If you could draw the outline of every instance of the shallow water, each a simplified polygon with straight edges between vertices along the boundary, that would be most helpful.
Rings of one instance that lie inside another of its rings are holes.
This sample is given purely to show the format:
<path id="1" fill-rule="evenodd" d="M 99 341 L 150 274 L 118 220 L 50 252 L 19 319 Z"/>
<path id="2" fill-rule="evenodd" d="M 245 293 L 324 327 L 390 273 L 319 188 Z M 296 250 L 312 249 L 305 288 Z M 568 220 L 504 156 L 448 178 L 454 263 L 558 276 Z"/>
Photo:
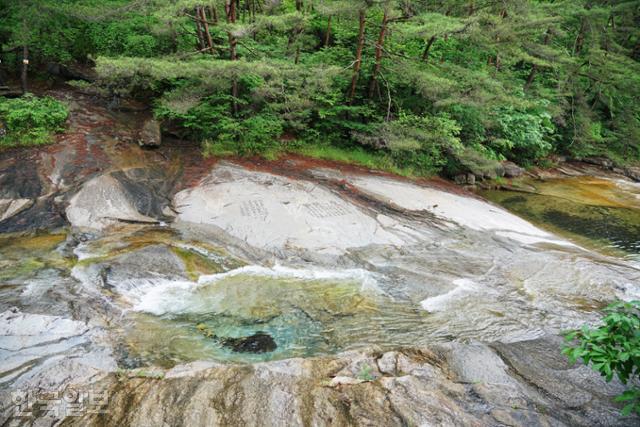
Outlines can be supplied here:
<path id="1" fill-rule="evenodd" d="M 168 282 L 141 296 L 134 305 L 133 321 L 124 333 L 126 344 L 132 358 L 140 357 L 144 361 L 162 365 L 193 360 L 206 359 L 241 361 L 256 361 L 334 353 L 365 342 L 382 345 L 390 343 L 410 345 L 416 334 L 410 332 L 421 326 L 428 313 L 395 301 L 371 286 L 373 280 L 364 277 L 366 273 L 356 271 L 337 274 L 319 274 L 325 278 L 312 278 L 313 271 L 293 271 L 277 274 L 257 268 L 256 274 L 247 274 L 242 271 L 231 275 L 211 276 L 201 284 Z M 247 337 L 257 333 L 265 333 L 273 338 L 278 347 L 273 351 L 256 354 L 234 352 L 222 345 L 223 339 Z"/>
<path id="2" fill-rule="evenodd" d="M 481 192 L 482 196 L 499 204 L 509 210 L 548 230 L 567 237 L 579 244 L 599 251 L 605 254 L 623 257 L 632 260 L 640 260 L 640 184 L 629 182 L 590 177 L 573 177 L 540 181 L 529 181 L 525 183 L 535 187 L 536 193 L 491 190 Z"/>

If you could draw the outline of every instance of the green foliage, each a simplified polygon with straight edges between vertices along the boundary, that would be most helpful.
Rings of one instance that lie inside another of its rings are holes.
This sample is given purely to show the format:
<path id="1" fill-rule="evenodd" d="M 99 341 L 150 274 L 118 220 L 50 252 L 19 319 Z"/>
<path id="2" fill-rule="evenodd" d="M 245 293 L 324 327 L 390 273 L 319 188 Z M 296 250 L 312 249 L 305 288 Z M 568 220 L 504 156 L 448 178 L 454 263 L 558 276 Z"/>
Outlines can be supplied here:
<path id="1" fill-rule="evenodd" d="M 152 57 L 158 55 L 161 49 L 164 40 L 150 32 L 151 28 L 158 22 L 151 17 L 132 14 L 130 18 L 107 23 L 95 23 L 87 27 L 87 31 L 90 42 L 95 48 L 95 54 L 99 55 L 112 56 L 120 55 L 124 56 L 141 57 Z"/>
<path id="2" fill-rule="evenodd" d="M 496 152 L 510 159 L 522 162 L 527 162 L 545 157 L 553 148 L 551 137 L 555 132 L 555 128 L 551 120 L 551 115 L 543 110 L 536 112 L 522 112 L 509 107 L 499 109 L 496 113 L 497 130 L 495 138 L 491 139 L 488 146 Z"/>
<path id="3" fill-rule="evenodd" d="M 261 153 L 265 153 L 271 150 L 276 150 L 278 145 L 278 139 L 283 131 L 283 122 L 278 116 L 267 114 L 258 114 L 250 117 L 244 120 L 237 120 L 231 117 L 224 117 L 218 121 L 218 131 L 216 140 L 213 142 L 207 142 L 205 148 L 206 152 L 210 153 L 214 153 L 227 150 L 231 150 L 240 155 L 248 155 Z"/>
<path id="4" fill-rule="evenodd" d="M 0 146 L 41 145 L 52 142 L 52 133 L 63 131 L 65 122 L 68 116 L 68 110 L 66 106 L 53 98 L 49 97 L 38 98 L 31 95 L 27 95 L 21 98 L 11 99 L 0 97 L 0 122 L 6 126 L 6 136 L 0 138 Z"/>
<path id="5" fill-rule="evenodd" d="M 359 372 L 357 376 L 358 379 L 366 382 L 370 382 L 375 380 L 375 378 L 372 374 L 372 368 L 371 366 L 367 364 L 363 364 L 361 367 Z"/>
<path id="6" fill-rule="evenodd" d="M 606 316 L 602 320 L 602 324 L 592 329 L 585 325 L 581 330 L 569 332 L 565 338 L 570 345 L 566 346 L 562 352 L 567 355 L 571 363 L 581 360 L 605 377 L 607 382 L 611 381 L 615 375 L 624 384 L 640 380 L 640 300 L 629 302 L 616 302 L 605 309 Z M 615 399 L 626 404 L 622 413 L 627 416 L 632 412 L 640 414 L 640 389 L 633 387 Z"/>
<path id="7" fill-rule="evenodd" d="M 399 167 L 390 155 L 380 150 L 368 150 L 360 146 L 341 147 L 325 143 L 310 143 L 299 146 L 294 146 L 289 151 L 310 157 L 352 164 L 364 167 L 370 169 L 375 169 L 390 172 L 398 175 L 411 177 L 419 175 L 416 171 L 409 167 Z"/>
<path id="8" fill-rule="evenodd" d="M 461 143 L 458 137 L 460 129 L 456 122 L 445 114 L 434 116 L 419 116 L 409 113 L 402 112 L 396 120 L 385 122 L 376 127 L 372 134 L 360 135 L 359 140 L 365 144 L 388 150 L 397 165 L 407 166 L 412 168 L 420 174 L 427 175 L 438 171 L 446 162 L 446 153 L 455 152 L 461 149 Z"/>
<path id="9" fill-rule="evenodd" d="M 91 63 L 95 59 L 101 91 L 109 96 L 131 96 L 155 102 L 157 116 L 172 122 L 185 137 L 206 141 L 207 152 L 244 154 L 289 150 L 318 143 L 324 152 L 328 144 L 351 152 L 376 153 L 398 168 L 425 174 L 472 167 L 490 172 L 496 161 L 507 159 L 526 164 L 542 162 L 552 152 L 578 157 L 604 154 L 621 164 L 640 161 L 640 26 L 640 8 L 633 1 L 577 0 L 542 1 L 517 0 L 483 3 L 446 0 L 438 2 L 408 1 L 320 0 L 298 11 L 294 1 L 268 2 L 240 1 L 236 23 L 227 22 L 223 1 L 187 0 L 0 0 L 0 49 L 5 70 L 17 76 L 20 70 L 22 45 L 30 46 L 31 70 L 42 70 L 48 61 Z M 201 50 L 193 15 L 199 5 L 206 8 L 214 51 Z M 361 62 L 357 60 L 360 9 L 366 14 Z M 383 45 L 377 46 L 384 14 L 389 18 Z M 355 76 L 355 94 L 351 100 L 350 85 Z"/>

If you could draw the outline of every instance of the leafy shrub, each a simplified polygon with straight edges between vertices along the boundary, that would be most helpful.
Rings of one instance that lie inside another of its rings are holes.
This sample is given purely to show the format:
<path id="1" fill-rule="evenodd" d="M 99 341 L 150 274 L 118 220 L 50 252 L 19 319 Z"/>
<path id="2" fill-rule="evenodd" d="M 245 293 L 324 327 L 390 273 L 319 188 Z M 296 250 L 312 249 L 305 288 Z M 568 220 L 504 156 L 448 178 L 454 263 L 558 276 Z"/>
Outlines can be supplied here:
<path id="1" fill-rule="evenodd" d="M 121 19 L 106 23 L 98 23 L 90 26 L 88 33 L 89 38 L 95 48 L 97 54 L 112 56 L 123 55 L 127 56 L 150 57 L 158 54 L 160 50 L 162 40 L 149 34 L 149 30 L 157 22 L 153 17 L 149 17 L 137 15 L 132 15 L 126 19 Z"/>
<path id="2" fill-rule="evenodd" d="M 27 95 L 21 98 L 9 99 L 0 97 L 0 121 L 5 123 L 7 135 L 0 139 L 0 146 L 33 145 L 43 145 L 51 142 L 52 133 L 64 130 L 64 124 L 68 116 L 68 108 L 54 98 L 48 97 L 39 98 L 32 95 Z"/>
<path id="3" fill-rule="evenodd" d="M 363 143 L 388 150 L 397 165 L 410 167 L 422 174 L 431 174 L 440 170 L 446 163 L 446 153 L 459 151 L 463 147 L 458 137 L 460 129 L 456 122 L 447 115 L 442 114 L 432 116 L 428 115 L 420 116 L 408 113 L 401 113 L 398 119 L 380 124 L 374 135 L 360 135 L 359 140 Z"/>
<path id="4" fill-rule="evenodd" d="M 224 147 L 234 147 L 234 150 L 237 154 L 244 155 L 264 153 L 277 148 L 279 138 L 283 131 L 283 123 L 281 119 L 274 115 L 266 114 L 259 114 L 250 117 L 244 120 L 236 120 L 230 117 L 223 118 L 219 123 L 219 133 L 217 137 L 217 143 Z"/>
<path id="5" fill-rule="evenodd" d="M 541 158 L 549 154 L 553 147 L 549 138 L 554 134 L 555 128 L 551 120 L 551 115 L 545 111 L 535 112 L 523 112 L 510 107 L 498 109 L 497 114 L 498 133 L 491 141 L 490 147 L 505 157 L 525 162 Z"/>
<path id="6" fill-rule="evenodd" d="M 640 300 L 629 302 L 616 302 L 605 309 L 606 316 L 602 320 L 602 325 L 592 329 L 585 325 L 581 330 L 572 331 L 565 336 L 567 342 L 572 344 L 565 347 L 562 352 L 569 357 L 570 362 L 574 363 L 579 359 L 604 376 L 607 382 L 611 381 L 615 375 L 624 385 L 640 379 Z M 622 412 L 624 416 L 634 412 L 640 414 L 640 389 L 634 386 L 616 398 L 616 401 L 627 403 Z"/>

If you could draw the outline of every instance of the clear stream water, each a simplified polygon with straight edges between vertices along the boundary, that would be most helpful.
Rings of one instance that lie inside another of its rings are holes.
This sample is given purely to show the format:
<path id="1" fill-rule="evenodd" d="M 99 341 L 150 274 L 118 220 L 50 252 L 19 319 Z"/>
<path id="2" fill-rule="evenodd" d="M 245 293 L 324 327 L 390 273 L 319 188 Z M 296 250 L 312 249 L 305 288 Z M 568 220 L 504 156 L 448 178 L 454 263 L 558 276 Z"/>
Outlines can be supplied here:
<path id="1" fill-rule="evenodd" d="M 567 178 L 526 182 L 536 188 L 537 194 L 492 190 L 480 193 L 486 198 L 497 203 L 516 214 L 546 229 L 569 238 L 577 243 L 603 253 L 634 260 L 640 260 L 640 183 L 634 183 L 624 180 L 615 180 L 582 176 Z"/>

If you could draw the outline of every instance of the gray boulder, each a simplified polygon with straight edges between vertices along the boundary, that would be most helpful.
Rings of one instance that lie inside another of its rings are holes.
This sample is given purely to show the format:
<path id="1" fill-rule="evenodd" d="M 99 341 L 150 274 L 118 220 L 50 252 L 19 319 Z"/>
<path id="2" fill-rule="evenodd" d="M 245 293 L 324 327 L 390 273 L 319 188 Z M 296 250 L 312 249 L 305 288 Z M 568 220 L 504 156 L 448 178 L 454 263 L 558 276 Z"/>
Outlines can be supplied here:
<path id="1" fill-rule="evenodd" d="M 153 119 L 147 119 L 144 123 L 140 133 L 138 143 L 139 141 L 140 146 L 152 148 L 160 146 L 162 141 L 161 128 L 160 124 L 157 120 Z"/>
<path id="2" fill-rule="evenodd" d="M 640 182 L 640 167 L 627 167 L 624 171 L 626 176 L 631 179 L 637 182 Z"/>
<path id="3" fill-rule="evenodd" d="M 524 169 L 520 167 L 514 163 L 509 161 L 506 161 L 502 163 L 502 167 L 504 168 L 504 176 L 508 178 L 515 178 L 520 176 L 524 174 Z"/>

